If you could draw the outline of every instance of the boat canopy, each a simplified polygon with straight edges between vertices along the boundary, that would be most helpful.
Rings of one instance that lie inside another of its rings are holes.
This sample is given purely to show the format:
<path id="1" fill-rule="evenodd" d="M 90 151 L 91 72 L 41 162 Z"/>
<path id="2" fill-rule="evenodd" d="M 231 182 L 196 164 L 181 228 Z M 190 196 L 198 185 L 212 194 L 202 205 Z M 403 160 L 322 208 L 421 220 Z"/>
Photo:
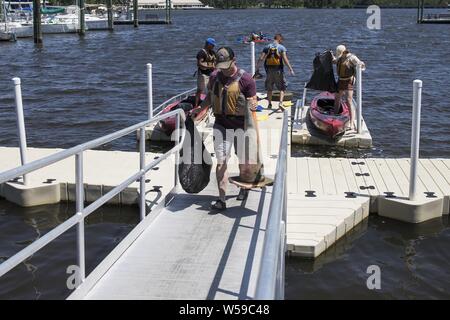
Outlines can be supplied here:
<path id="1" fill-rule="evenodd" d="M 44 14 L 52 14 L 63 13 L 65 12 L 65 8 L 59 7 L 42 7 L 41 9 L 41 13 Z"/>

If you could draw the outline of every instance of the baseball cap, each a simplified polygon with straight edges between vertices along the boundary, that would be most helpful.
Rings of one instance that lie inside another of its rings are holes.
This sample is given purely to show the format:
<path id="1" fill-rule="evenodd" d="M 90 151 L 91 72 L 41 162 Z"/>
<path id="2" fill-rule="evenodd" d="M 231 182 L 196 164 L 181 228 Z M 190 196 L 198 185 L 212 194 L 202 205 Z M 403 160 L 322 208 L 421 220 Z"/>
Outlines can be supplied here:
<path id="1" fill-rule="evenodd" d="M 344 51 L 346 51 L 346 47 L 344 45 L 341 45 L 337 46 L 336 50 L 336 54 L 337 58 L 340 58 Z"/>
<path id="2" fill-rule="evenodd" d="M 209 44 L 215 46 L 216 44 L 216 42 L 214 38 L 207 38 L 205 42 L 207 43 L 205 44 Z"/>
<path id="3" fill-rule="evenodd" d="M 226 69 L 230 68 L 231 64 L 233 61 L 234 57 L 234 53 L 232 49 L 228 47 L 222 47 L 216 52 L 217 60 L 216 68 L 222 69 Z"/>

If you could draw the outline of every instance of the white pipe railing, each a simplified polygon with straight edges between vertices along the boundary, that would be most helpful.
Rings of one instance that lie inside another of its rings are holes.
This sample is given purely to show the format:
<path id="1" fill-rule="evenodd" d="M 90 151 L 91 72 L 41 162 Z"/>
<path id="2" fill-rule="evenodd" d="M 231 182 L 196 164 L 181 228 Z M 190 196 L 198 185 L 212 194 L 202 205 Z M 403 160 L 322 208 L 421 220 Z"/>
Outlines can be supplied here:
<path id="1" fill-rule="evenodd" d="M 148 119 L 150 120 L 153 116 L 153 93 L 152 74 L 152 65 L 153 64 L 149 63 L 147 65 L 147 84 L 148 104 Z"/>
<path id="2" fill-rule="evenodd" d="M 182 100 L 182 99 L 186 98 L 196 92 L 197 88 L 195 87 L 181 93 L 168 99 L 162 103 L 157 107 L 153 110 L 153 113 L 157 115 L 167 106 L 172 103 L 178 100 Z"/>
<path id="3" fill-rule="evenodd" d="M 414 80 L 413 85 L 413 99 L 412 122 L 411 154 L 410 175 L 409 196 L 409 200 L 414 201 L 417 197 L 417 171 L 419 156 L 420 134 L 421 111 L 422 89 L 422 80 Z"/>
<path id="4" fill-rule="evenodd" d="M 140 148 L 140 170 L 144 170 L 145 166 L 145 152 L 146 148 L 145 141 L 145 128 L 140 128 L 139 132 L 140 136 L 139 144 Z M 140 218 L 142 221 L 145 217 L 146 208 L 145 197 L 140 197 L 139 206 L 140 204 Z M 140 193 L 141 195 L 146 193 L 145 182 L 146 179 L 144 174 L 140 179 Z"/>
<path id="5" fill-rule="evenodd" d="M 79 274 L 80 280 L 76 283 L 83 283 L 85 276 L 85 252 L 84 219 L 89 215 L 118 194 L 138 179 L 144 178 L 144 183 L 146 173 L 174 153 L 177 154 L 181 148 L 186 134 L 184 122 L 186 118 L 183 110 L 178 109 L 142 122 L 137 124 L 102 137 L 77 146 L 31 162 L 19 167 L 0 173 L 0 184 L 39 169 L 43 168 L 70 157 L 75 156 L 76 198 L 76 214 L 47 233 L 2 263 L 0 265 L 0 277 L 15 267 L 68 230 L 77 224 L 77 258 L 79 269 Z M 154 122 L 157 122 L 173 116 L 177 116 L 177 142 L 174 147 L 147 165 L 143 166 L 142 159 L 145 159 L 145 148 L 140 147 L 140 170 L 129 177 L 120 184 L 86 207 L 84 207 L 83 160 L 83 152 L 100 146 L 139 130 L 142 136 L 145 127 Z M 139 202 L 145 209 L 145 183 L 140 189 Z M 145 215 L 145 211 L 143 215 L 141 206 L 141 220 Z M 175 163 L 175 169 L 179 164 Z M 175 186 L 179 183 L 175 180 Z"/>
<path id="6" fill-rule="evenodd" d="M 260 300 L 284 299 L 284 290 L 285 280 L 284 274 L 286 241 L 286 226 L 287 204 L 287 185 L 286 180 L 287 158 L 287 149 L 288 141 L 287 137 L 288 127 L 288 112 L 286 109 L 284 113 L 282 131 L 275 176 L 272 191 L 272 196 L 270 204 L 268 220 L 266 228 L 261 261 L 256 289 L 255 299 Z"/>
<path id="7" fill-rule="evenodd" d="M 83 156 L 83 151 L 75 154 L 75 169 L 76 191 L 76 214 L 80 217 L 77 226 L 77 263 L 79 268 L 78 279 L 77 283 L 82 283 L 85 279 L 85 245 L 84 222 L 84 215 L 83 217 L 85 195 L 84 192 Z"/>
<path id="8" fill-rule="evenodd" d="M 251 72 L 252 76 L 254 75 L 256 71 L 255 54 L 255 43 L 253 40 L 251 43 Z"/>
<path id="9" fill-rule="evenodd" d="M 357 133 L 360 134 L 362 130 L 362 67 L 361 65 L 357 65 L 357 74 L 356 78 L 357 86 L 357 102 L 356 119 L 356 123 Z"/>
<path id="10" fill-rule="evenodd" d="M 306 88 L 307 83 L 305 83 L 303 92 L 302 103 L 302 107 L 303 109 L 306 105 L 306 101 L 307 87 Z"/>
<path id="11" fill-rule="evenodd" d="M 25 125 L 24 118 L 23 105 L 21 87 L 21 79 L 16 77 L 12 79 L 14 83 L 15 98 L 16 106 L 16 118 L 18 134 L 20 150 L 21 165 L 25 165 L 27 162 L 27 145 Z M 28 182 L 27 176 L 25 173 L 23 176 L 23 183 L 25 186 Z"/>

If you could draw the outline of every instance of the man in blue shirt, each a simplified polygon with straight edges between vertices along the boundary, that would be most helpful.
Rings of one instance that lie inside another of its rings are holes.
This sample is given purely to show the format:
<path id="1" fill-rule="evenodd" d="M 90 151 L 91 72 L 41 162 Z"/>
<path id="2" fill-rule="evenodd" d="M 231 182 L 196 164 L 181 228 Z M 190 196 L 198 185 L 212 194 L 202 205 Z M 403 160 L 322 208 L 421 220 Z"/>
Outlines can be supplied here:
<path id="1" fill-rule="evenodd" d="M 266 76 L 265 87 L 267 91 L 267 98 L 269 102 L 268 109 L 272 108 L 272 94 L 274 85 L 280 92 L 280 107 L 282 107 L 284 96 L 287 86 L 286 80 L 284 74 L 284 64 L 288 67 L 290 74 L 294 76 L 294 72 L 287 56 L 287 49 L 282 45 L 283 37 L 281 34 L 276 34 L 274 38 L 274 42 L 265 47 L 262 52 L 257 63 L 255 75 L 259 73 L 259 69 L 262 62 L 264 61 L 264 65 L 266 72 Z"/>

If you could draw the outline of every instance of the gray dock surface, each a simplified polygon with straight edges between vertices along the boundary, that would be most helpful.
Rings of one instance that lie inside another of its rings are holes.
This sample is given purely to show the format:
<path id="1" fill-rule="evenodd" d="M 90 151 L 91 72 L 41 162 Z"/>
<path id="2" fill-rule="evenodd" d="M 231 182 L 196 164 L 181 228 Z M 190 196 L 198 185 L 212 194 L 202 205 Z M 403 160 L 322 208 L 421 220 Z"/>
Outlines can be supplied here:
<path id="1" fill-rule="evenodd" d="M 248 198 L 244 201 L 235 200 L 239 190 L 230 185 L 230 199 L 227 203 L 228 209 L 222 213 L 209 210 L 210 203 L 218 196 L 214 179 L 207 188 L 199 194 L 193 195 L 183 193 L 177 194 L 167 207 L 148 216 L 145 220 L 152 220 L 151 224 L 146 228 L 135 241 L 127 237 L 122 241 L 127 244 L 124 253 L 114 262 L 114 252 L 96 268 L 100 270 L 111 264 L 106 273 L 97 279 L 88 278 L 68 299 L 248 299 L 254 297 L 271 194 L 271 187 L 250 191 Z"/>

